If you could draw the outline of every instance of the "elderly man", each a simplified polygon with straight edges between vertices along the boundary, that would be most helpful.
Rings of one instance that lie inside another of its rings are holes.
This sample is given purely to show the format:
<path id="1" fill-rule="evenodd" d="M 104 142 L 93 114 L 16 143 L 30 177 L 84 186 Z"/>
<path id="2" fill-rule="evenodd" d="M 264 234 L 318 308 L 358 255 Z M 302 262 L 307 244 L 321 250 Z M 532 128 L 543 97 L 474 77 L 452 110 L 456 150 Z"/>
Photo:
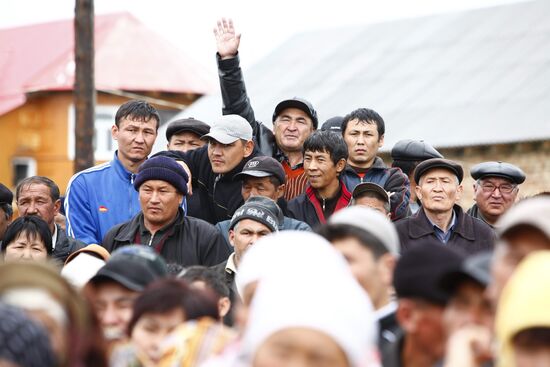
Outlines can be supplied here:
<path id="1" fill-rule="evenodd" d="M 166 131 L 166 137 L 168 142 L 167 147 L 168 150 L 175 150 L 184 152 L 202 147 L 207 143 L 201 137 L 209 132 L 211 126 L 201 121 L 191 117 L 187 118 L 176 120 L 169 124 Z"/>
<path id="2" fill-rule="evenodd" d="M 175 263 L 183 266 L 200 265 L 212 266 L 222 262 L 230 253 L 221 234 L 211 224 L 199 219 L 185 216 L 180 205 L 187 192 L 187 185 L 188 177 L 183 168 L 171 158 L 159 156 L 148 160 L 141 166 L 134 182 L 134 189 L 138 191 L 141 211 L 129 221 L 116 226 L 109 231 L 105 237 L 103 245 L 107 250 L 112 251 L 120 247 L 135 244 L 143 244 L 152 247 L 165 258 L 168 263 Z"/>
<path id="3" fill-rule="evenodd" d="M 455 248 L 469 254 L 493 248 L 495 236 L 492 229 L 482 221 L 467 215 L 456 202 L 460 199 L 463 189 L 461 182 L 463 178 L 463 168 L 458 164 L 449 160 L 437 158 L 432 158 L 421 163 L 416 167 L 414 178 L 417 183 L 416 190 L 417 197 L 422 201 L 422 207 L 415 216 L 409 217 L 396 223 L 403 250 L 429 243 L 433 243 Z"/>
<path id="4" fill-rule="evenodd" d="M 237 114 L 245 118 L 251 125 L 254 131 L 255 141 L 259 149 L 264 155 L 271 156 L 279 161 L 283 165 L 287 178 L 284 196 L 285 200 L 291 200 L 305 191 L 307 180 L 303 165 L 303 153 L 302 148 L 305 140 L 318 126 L 318 119 L 317 114 L 311 103 L 304 99 L 296 97 L 281 101 L 275 108 L 272 119 L 273 125 L 273 132 L 255 118 L 254 112 L 247 94 L 244 80 L 240 66 L 238 51 L 240 40 L 240 34 L 236 34 L 232 21 L 223 19 L 219 21 L 214 32 L 216 37 L 217 47 L 218 73 L 220 77 L 220 85 L 222 92 L 224 114 Z"/>
<path id="5" fill-rule="evenodd" d="M 409 210 L 411 214 L 415 214 L 419 210 L 420 206 L 414 188 L 417 184 L 414 180 L 414 170 L 419 163 L 428 159 L 435 158 L 444 158 L 435 148 L 428 143 L 422 140 L 421 141 L 406 139 L 397 142 L 391 150 L 392 163 L 392 167 L 400 168 L 409 179 L 411 188 L 409 202 Z"/>
<path id="6" fill-rule="evenodd" d="M 140 165 L 146 160 L 152 149 L 160 122 L 160 117 L 156 109 L 146 101 L 132 100 L 121 105 L 116 114 L 114 124 L 111 131 L 112 138 L 118 142 L 118 148 L 111 161 L 82 171 L 74 175 L 69 182 L 64 203 L 67 224 L 66 229 L 69 236 L 76 238 L 87 244 L 99 244 L 109 229 L 116 225 L 126 221 L 139 212 L 139 202 L 137 193 L 133 189 L 133 181 Z"/>
<path id="7" fill-rule="evenodd" d="M 60 192 L 58 186 L 51 179 L 41 176 L 34 176 L 23 179 L 16 187 L 16 201 L 20 215 L 25 216 L 36 215 L 42 219 L 47 223 L 52 234 L 52 242 L 53 250 L 52 257 L 64 263 L 68 256 L 72 253 L 84 247 L 84 243 L 67 236 L 64 230 L 59 225 L 55 223 L 55 216 L 59 213 L 60 205 Z"/>
<path id="8" fill-rule="evenodd" d="M 476 180 L 474 184 L 475 204 L 468 210 L 468 214 L 483 221 L 493 228 L 498 219 L 515 203 L 519 190 L 518 186 L 524 182 L 526 177 L 523 171 L 518 167 L 506 162 L 483 162 L 472 167 L 470 171 L 472 178 Z"/>
<path id="9" fill-rule="evenodd" d="M 2 241 L 6 230 L 8 226 L 11 222 L 13 213 L 12 205 L 13 197 L 13 193 L 7 187 L 0 183 L 0 245 Z"/>
<path id="10" fill-rule="evenodd" d="M 390 199 L 388 193 L 379 185 L 369 182 L 367 182 L 358 184 L 353 191 L 351 205 L 357 205 L 371 208 L 379 212 L 385 216 L 391 219 Z"/>
<path id="11" fill-rule="evenodd" d="M 399 250 L 399 239 L 394 226 L 387 216 L 369 208 L 354 206 L 342 210 L 334 214 L 328 221 L 327 225 L 320 227 L 317 232 L 333 244 L 349 263 L 351 271 L 359 283 L 369 295 L 376 311 L 376 316 L 379 326 L 379 344 L 381 350 L 384 345 L 395 340 L 399 328 L 395 319 L 396 302 L 392 299 L 393 291 L 392 283 L 393 273 Z"/>

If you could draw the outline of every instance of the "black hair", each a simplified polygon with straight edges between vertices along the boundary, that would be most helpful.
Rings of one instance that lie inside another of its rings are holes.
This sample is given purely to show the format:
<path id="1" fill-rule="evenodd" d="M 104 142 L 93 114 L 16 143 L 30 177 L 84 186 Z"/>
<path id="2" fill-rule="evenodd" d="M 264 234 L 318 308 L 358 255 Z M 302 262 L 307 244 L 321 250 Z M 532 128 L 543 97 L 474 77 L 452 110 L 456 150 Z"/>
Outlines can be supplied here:
<path id="1" fill-rule="evenodd" d="M 357 119 L 359 121 L 365 122 L 370 124 L 372 123 L 376 124 L 378 133 L 378 139 L 380 140 L 385 133 L 385 124 L 383 118 L 375 111 L 371 109 L 365 108 L 358 108 L 345 116 L 342 123 L 341 127 L 342 135 L 344 135 L 349 121 Z"/>
<path id="2" fill-rule="evenodd" d="M 178 277 L 185 280 L 190 283 L 197 281 L 203 281 L 219 298 L 226 297 L 230 297 L 230 290 L 221 274 L 212 269 L 208 268 L 204 266 L 192 266 L 188 268 L 181 274 Z"/>
<path id="3" fill-rule="evenodd" d="M 316 232 L 330 242 L 344 239 L 352 237 L 357 239 L 361 244 L 372 252 L 375 259 L 379 259 L 383 255 L 389 252 L 387 248 L 380 240 L 370 233 L 355 226 L 347 224 L 328 224 L 316 228 Z"/>
<path id="4" fill-rule="evenodd" d="M 348 148 L 342 136 L 338 134 L 334 134 L 330 131 L 317 130 L 310 135 L 305 141 L 303 147 L 303 154 L 307 151 L 314 152 L 325 152 L 329 153 L 331 159 L 335 166 L 341 159 L 348 159 Z"/>
<path id="5" fill-rule="evenodd" d="M 7 229 L 4 236 L 1 247 L 2 253 L 5 253 L 8 245 L 15 241 L 20 234 L 26 234 L 28 239 L 33 240 L 38 237 L 42 240 L 49 256 L 53 252 L 52 241 L 52 234 L 46 222 L 42 219 L 34 215 L 29 216 L 19 217 L 10 224 Z"/>
<path id="6" fill-rule="evenodd" d="M 51 198 L 54 203 L 60 199 L 60 191 L 58 185 L 54 181 L 47 177 L 43 176 L 32 176 L 26 178 L 19 182 L 16 188 L 16 201 L 18 200 L 21 193 L 22 188 L 33 184 L 41 184 L 47 186 L 49 189 Z"/>
<path id="7" fill-rule="evenodd" d="M 212 292 L 191 288 L 187 282 L 181 279 L 169 278 L 165 278 L 153 282 L 147 287 L 135 301 L 133 307 L 133 313 L 129 323 L 127 331 L 130 336 L 136 324 L 142 316 L 149 313 L 158 314 L 166 313 L 176 309 L 182 310 L 186 321 L 207 317 L 217 320 L 219 319 L 217 300 Z"/>
<path id="8" fill-rule="evenodd" d="M 157 121 L 156 128 L 158 130 L 160 122 L 160 116 L 158 112 L 155 107 L 145 101 L 141 100 L 130 100 L 121 105 L 117 111 L 115 117 L 115 125 L 120 128 L 120 123 L 122 119 L 127 118 L 137 121 L 145 122 L 153 118 Z"/>
<path id="9" fill-rule="evenodd" d="M 400 160 L 394 160 L 391 166 L 393 167 L 400 168 L 409 178 L 415 169 L 421 161 Z"/>
<path id="10" fill-rule="evenodd" d="M 5 218 L 6 220 L 10 220 L 13 214 L 13 209 L 11 204 L 7 203 L 0 203 L 0 209 L 4 212 Z"/>

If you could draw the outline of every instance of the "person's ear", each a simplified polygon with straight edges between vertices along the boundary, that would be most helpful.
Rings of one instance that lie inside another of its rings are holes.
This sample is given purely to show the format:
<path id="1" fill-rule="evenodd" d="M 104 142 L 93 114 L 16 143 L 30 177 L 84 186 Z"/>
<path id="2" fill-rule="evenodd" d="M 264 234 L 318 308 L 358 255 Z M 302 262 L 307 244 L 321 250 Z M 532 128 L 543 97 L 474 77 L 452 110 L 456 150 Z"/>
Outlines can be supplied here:
<path id="1" fill-rule="evenodd" d="M 232 229 L 228 231 L 230 232 L 229 233 L 228 235 L 229 241 L 232 247 L 236 246 L 235 245 L 234 243 L 235 237 L 235 233 L 233 229 Z"/>
<path id="2" fill-rule="evenodd" d="M 111 135 L 114 140 L 118 140 L 118 137 L 119 129 L 116 125 L 116 124 L 112 126 L 111 131 Z"/>
<path id="3" fill-rule="evenodd" d="M 456 194 L 456 198 L 455 202 L 459 202 L 462 196 L 463 191 L 463 187 L 462 185 L 458 185 L 457 187 Z"/>
<path id="4" fill-rule="evenodd" d="M 343 158 L 339 160 L 336 165 L 336 170 L 339 175 L 344 169 L 346 165 L 346 159 Z"/>
<path id="5" fill-rule="evenodd" d="M 284 196 L 284 192 L 285 190 L 286 184 L 282 184 L 277 187 L 277 192 L 276 194 L 278 199 L 283 197 Z"/>
<path id="6" fill-rule="evenodd" d="M 218 301 L 218 313 L 221 321 L 226 316 L 231 308 L 231 302 L 229 298 L 227 297 L 221 297 Z"/>
<path id="7" fill-rule="evenodd" d="M 382 147 L 384 143 L 384 139 L 385 135 L 383 135 L 385 134 L 381 135 L 378 141 L 378 147 L 380 148 Z"/>
<path id="8" fill-rule="evenodd" d="M 58 214 L 60 210 L 61 204 L 61 200 L 59 199 L 54 202 L 54 216 Z"/>
<path id="9" fill-rule="evenodd" d="M 398 307 L 396 313 L 396 319 L 398 323 L 405 332 L 406 333 L 410 333 L 416 329 L 416 324 L 414 312 L 414 305 L 412 300 L 406 299 L 400 299 L 398 302 Z"/>
<path id="10" fill-rule="evenodd" d="M 418 185 L 415 186 L 415 190 L 417 198 L 417 199 L 422 200 L 422 194 L 421 187 Z"/>
<path id="11" fill-rule="evenodd" d="M 244 145 L 244 155 L 243 155 L 245 158 L 251 155 L 254 149 L 254 141 L 252 140 L 248 140 Z"/>

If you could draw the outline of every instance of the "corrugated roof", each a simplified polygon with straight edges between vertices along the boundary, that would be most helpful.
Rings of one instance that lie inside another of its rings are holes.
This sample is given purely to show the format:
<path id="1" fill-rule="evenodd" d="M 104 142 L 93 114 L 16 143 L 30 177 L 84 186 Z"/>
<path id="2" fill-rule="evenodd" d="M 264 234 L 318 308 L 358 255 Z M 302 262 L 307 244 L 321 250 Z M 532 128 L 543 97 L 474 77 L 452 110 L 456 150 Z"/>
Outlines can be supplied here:
<path id="1" fill-rule="evenodd" d="M 386 122 L 385 150 L 389 150 L 397 140 L 408 138 L 423 139 L 439 147 L 449 147 L 550 139 L 550 1 L 540 0 L 467 11 L 402 20 L 360 27 L 310 32 L 293 37 L 245 73 L 248 92 L 258 119 L 269 124 L 274 106 L 280 100 L 293 96 L 301 96 L 312 101 L 322 121 L 336 115 L 343 115 L 359 106 L 373 108 L 383 116 Z M 208 120 L 221 113 L 221 99 L 219 95 L 202 98 L 181 114 Z"/>
<path id="2" fill-rule="evenodd" d="M 211 93 L 216 89 L 216 82 L 212 77 L 215 73 L 209 72 L 180 51 L 165 39 L 149 29 L 130 14 L 126 13 L 95 16 L 95 75 L 96 90 L 153 91 L 200 94 Z M 74 82 L 74 42 L 73 19 L 0 30 L 0 115 L 24 103 L 26 92 L 49 90 L 72 90 Z"/>

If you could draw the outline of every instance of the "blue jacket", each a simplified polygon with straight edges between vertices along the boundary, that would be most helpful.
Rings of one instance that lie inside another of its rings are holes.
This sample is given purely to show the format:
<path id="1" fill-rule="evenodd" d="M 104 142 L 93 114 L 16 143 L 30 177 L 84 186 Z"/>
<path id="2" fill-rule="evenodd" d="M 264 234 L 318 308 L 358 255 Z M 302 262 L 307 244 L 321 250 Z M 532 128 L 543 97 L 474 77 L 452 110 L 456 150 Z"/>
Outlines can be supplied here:
<path id="1" fill-rule="evenodd" d="M 367 182 L 371 182 L 377 184 L 382 187 L 390 194 L 391 214 L 391 219 L 395 221 L 406 217 L 408 213 L 410 193 L 410 185 L 408 177 L 398 168 L 390 167 L 386 167 L 384 163 L 380 157 L 376 157 L 372 167 L 371 166 L 362 178 L 357 174 L 352 167 L 347 166 L 342 173 L 341 178 L 350 192 L 353 192 L 354 188 L 360 183 Z"/>
<path id="2" fill-rule="evenodd" d="M 127 221 L 140 212 L 138 193 L 133 186 L 135 175 L 126 169 L 117 158 L 117 152 L 115 152 L 114 159 L 109 162 L 84 170 L 74 175 L 69 182 L 64 203 L 66 218 L 66 231 L 68 235 L 82 241 L 86 244 L 101 244 L 106 233 L 114 226 Z"/>

